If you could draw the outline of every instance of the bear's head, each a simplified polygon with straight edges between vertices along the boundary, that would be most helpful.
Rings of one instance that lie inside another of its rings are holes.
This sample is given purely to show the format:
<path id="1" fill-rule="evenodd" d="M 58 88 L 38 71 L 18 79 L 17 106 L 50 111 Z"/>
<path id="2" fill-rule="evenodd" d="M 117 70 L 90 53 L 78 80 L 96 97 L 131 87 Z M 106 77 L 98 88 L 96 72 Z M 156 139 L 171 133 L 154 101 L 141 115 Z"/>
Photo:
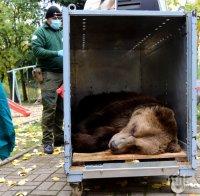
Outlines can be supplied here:
<path id="1" fill-rule="evenodd" d="M 148 107 L 149 106 L 145 107 L 138 108 L 134 110 L 130 119 L 127 125 L 118 133 L 114 135 L 111 139 L 109 143 L 109 147 L 114 154 L 126 153 L 131 152 L 136 150 L 140 150 L 141 147 L 136 144 L 136 139 L 139 138 L 147 138 L 158 137 L 158 136 L 161 132 L 165 132 L 170 136 L 167 138 L 171 138 L 176 137 L 177 132 L 177 128 L 176 121 L 174 117 L 174 112 L 170 109 L 166 107 L 160 106 L 154 106 Z"/>

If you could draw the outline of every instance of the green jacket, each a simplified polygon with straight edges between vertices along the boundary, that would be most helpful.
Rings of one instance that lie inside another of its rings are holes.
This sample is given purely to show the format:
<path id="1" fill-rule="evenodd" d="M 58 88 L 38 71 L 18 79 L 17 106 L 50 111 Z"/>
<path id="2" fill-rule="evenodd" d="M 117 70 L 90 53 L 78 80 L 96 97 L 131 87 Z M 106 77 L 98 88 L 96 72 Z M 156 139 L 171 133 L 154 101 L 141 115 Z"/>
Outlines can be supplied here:
<path id="1" fill-rule="evenodd" d="M 32 49 L 34 54 L 37 58 L 38 62 L 38 67 L 42 68 L 42 71 L 63 72 L 63 57 L 58 56 L 58 51 L 63 49 L 63 43 L 62 41 L 63 33 L 62 29 L 58 30 L 55 30 L 50 27 L 46 22 L 43 26 L 38 28 L 34 33 L 32 37 Z"/>

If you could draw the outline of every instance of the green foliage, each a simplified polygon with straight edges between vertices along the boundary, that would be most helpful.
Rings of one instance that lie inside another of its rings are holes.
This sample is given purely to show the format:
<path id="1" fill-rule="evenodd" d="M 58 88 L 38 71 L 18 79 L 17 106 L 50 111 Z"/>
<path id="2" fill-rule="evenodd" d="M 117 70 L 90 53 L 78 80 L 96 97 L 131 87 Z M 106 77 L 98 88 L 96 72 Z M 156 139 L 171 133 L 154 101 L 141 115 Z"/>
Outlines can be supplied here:
<path id="1" fill-rule="evenodd" d="M 200 46 L 200 41 L 199 37 L 200 29 L 200 0 L 198 0 L 194 3 L 188 3 L 188 1 L 185 2 L 187 3 L 183 6 L 182 6 L 186 12 L 196 11 L 198 17 L 197 18 L 197 23 L 198 39 L 198 46 Z M 174 7 L 179 7 L 182 5 L 179 2 L 179 0 L 168 0 L 166 1 L 167 5 L 167 6 L 169 10 L 173 10 Z M 200 79 L 200 65 L 198 61 L 198 63 L 197 78 Z M 198 118 L 200 118 L 200 112 L 198 112 Z"/>
<path id="2" fill-rule="evenodd" d="M 62 4 L 60 5 L 68 6 L 70 4 L 75 4 L 78 8 L 82 8 L 84 4 L 85 1 L 83 0 L 56 0 L 56 2 Z"/>
<path id="3" fill-rule="evenodd" d="M 179 0 L 166 0 L 166 3 L 169 10 L 173 8 L 174 6 L 178 6 L 179 4 Z"/>
<path id="4" fill-rule="evenodd" d="M 0 60 L 1 64 L 0 69 L 0 74 L 5 74 L 7 70 L 16 67 L 24 66 L 27 62 L 33 61 L 33 56 L 30 51 L 30 41 L 31 35 L 35 29 L 38 23 L 39 19 L 41 15 L 40 12 L 40 8 L 37 0 L 1 0 L 0 3 Z"/>

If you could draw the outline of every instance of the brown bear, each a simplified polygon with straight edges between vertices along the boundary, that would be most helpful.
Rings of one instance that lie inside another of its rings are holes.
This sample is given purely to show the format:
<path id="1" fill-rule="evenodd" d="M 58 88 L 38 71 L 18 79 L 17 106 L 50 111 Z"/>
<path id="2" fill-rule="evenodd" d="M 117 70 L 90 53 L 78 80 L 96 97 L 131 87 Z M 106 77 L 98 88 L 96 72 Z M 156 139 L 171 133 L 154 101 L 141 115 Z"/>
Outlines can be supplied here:
<path id="1" fill-rule="evenodd" d="M 177 124 L 172 110 L 162 105 L 159 101 L 152 97 L 142 95 L 134 93 L 129 93 L 121 92 L 119 93 L 105 93 L 97 95 L 93 95 L 86 97 L 81 101 L 76 110 L 72 119 L 73 121 L 72 127 L 73 131 L 72 137 L 73 149 L 76 152 L 96 152 L 106 150 L 110 148 L 112 152 L 116 154 L 123 153 L 155 154 L 167 152 L 177 152 L 181 150 L 180 146 L 178 145 L 177 132 Z"/>

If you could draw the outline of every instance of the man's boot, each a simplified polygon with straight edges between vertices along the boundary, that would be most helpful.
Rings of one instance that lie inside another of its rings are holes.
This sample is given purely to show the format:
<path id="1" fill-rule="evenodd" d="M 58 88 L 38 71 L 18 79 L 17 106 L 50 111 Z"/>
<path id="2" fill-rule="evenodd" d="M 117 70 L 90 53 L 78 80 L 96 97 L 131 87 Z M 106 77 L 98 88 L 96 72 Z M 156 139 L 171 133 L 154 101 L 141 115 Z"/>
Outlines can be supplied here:
<path id="1" fill-rule="evenodd" d="M 53 143 L 49 143 L 51 142 L 47 143 L 46 143 L 43 145 L 44 153 L 48 154 L 52 154 L 54 151 L 54 147 Z"/>

